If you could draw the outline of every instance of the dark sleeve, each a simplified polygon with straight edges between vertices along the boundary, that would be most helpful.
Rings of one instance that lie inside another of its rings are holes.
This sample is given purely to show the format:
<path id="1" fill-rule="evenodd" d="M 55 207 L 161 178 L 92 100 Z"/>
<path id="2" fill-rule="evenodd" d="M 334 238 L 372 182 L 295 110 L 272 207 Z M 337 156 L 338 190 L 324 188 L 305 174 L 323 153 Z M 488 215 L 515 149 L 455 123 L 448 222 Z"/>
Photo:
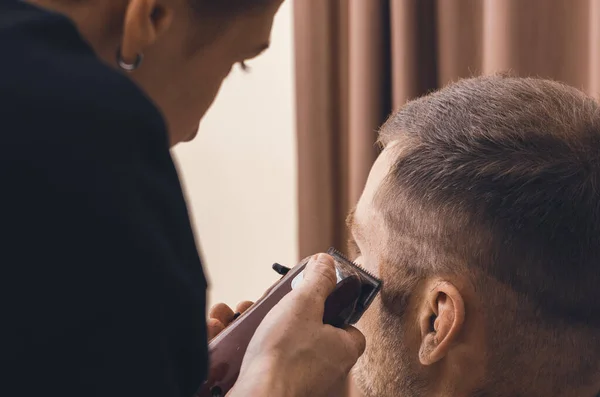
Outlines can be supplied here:
<path id="1" fill-rule="evenodd" d="M 1 210 L 2 250 L 1 281 L 4 336 L 1 340 L 3 360 L 8 362 L 10 381 L 1 383 L 10 390 L 0 391 L 0 395 L 23 396 L 48 395 L 66 397 L 190 396 L 202 380 L 206 370 L 205 285 L 178 179 L 159 127 L 124 115 L 110 116 L 104 108 L 102 115 L 71 115 L 69 120 L 49 112 L 46 118 L 24 122 L 19 134 L 32 134 L 29 138 L 14 140 L 12 145 L 2 147 L 0 165 L 3 184 Z"/>

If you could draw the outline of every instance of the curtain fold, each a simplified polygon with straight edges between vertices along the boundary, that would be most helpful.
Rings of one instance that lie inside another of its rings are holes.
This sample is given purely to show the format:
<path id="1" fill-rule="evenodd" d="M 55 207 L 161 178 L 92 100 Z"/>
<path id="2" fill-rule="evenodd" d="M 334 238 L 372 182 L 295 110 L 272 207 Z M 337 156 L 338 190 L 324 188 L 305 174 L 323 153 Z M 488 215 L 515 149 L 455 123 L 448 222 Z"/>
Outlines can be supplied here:
<path id="1" fill-rule="evenodd" d="M 323 250 L 332 245 L 344 250 L 348 239 L 343 219 L 359 198 L 371 165 L 377 155 L 376 140 L 378 128 L 390 113 L 408 101 L 462 77 L 506 71 L 517 75 L 553 78 L 582 89 L 597 97 L 600 91 L 600 0 L 296 0 L 294 4 L 296 60 L 299 221 L 299 254 L 303 256 Z"/>
<path id="2" fill-rule="evenodd" d="M 349 176 L 348 167 L 348 127 L 349 123 L 348 88 L 348 56 L 349 52 L 348 21 L 348 4 L 344 2 L 318 1 L 312 0 L 305 2 L 301 0 L 295 2 L 295 40 L 297 92 L 297 130 L 302 132 L 297 134 L 298 163 L 299 222 L 299 239 L 302 243 L 301 254 L 305 256 L 323 250 L 343 239 L 345 232 L 339 225 L 343 223 L 345 210 L 349 201 L 347 193 Z"/>

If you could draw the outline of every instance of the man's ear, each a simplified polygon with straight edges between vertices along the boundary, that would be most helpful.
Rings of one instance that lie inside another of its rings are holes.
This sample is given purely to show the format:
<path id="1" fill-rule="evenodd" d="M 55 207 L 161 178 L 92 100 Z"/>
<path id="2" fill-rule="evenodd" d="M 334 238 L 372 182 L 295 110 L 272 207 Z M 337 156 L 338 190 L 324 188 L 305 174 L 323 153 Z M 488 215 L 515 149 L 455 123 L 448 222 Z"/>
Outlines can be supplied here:
<path id="1" fill-rule="evenodd" d="M 445 280 L 437 279 L 428 284 L 425 290 L 424 301 L 419 314 L 419 324 L 421 332 L 421 344 L 419 354 L 419 358 L 422 365 L 430 365 L 442 359 L 448 352 L 452 345 L 457 339 L 462 329 L 465 317 L 465 310 L 463 298 L 458 289 L 451 283 Z"/>
<path id="2" fill-rule="evenodd" d="M 158 0 L 130 0 L 126 11 L 120 51 L 122 59 L 129 63 L 134 63 L 137 58 L 143 54 L 144 50 L 155 42 L 162 34 L 168 30 L 173 19 L 173 10 Z"/>

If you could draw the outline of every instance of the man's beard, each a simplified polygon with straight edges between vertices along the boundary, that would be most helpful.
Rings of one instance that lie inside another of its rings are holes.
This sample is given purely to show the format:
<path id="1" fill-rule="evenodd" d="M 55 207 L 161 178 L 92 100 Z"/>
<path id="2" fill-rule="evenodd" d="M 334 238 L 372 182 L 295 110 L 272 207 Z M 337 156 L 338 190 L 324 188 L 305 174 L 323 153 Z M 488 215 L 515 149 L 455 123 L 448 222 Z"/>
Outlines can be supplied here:
<path id="1" fill-rule="evenodd" d="M 426 381 L 423 372 L 419 370 L 420 363 L 418 358 L 418 341 L 413 341 L 417 344 L 411 344 L 401 316 L 387 312 L 381 305 L 381 300 L 376 300 L 359 324 L 359 329 L 365 334 L 367 341 L 367 348 L 355 367 L 353 373 L 356 384 L 365 397 L 421 397 L 427 395 Z M 417 347 L 415 352 L 408 348 L 409 344 Z"/>

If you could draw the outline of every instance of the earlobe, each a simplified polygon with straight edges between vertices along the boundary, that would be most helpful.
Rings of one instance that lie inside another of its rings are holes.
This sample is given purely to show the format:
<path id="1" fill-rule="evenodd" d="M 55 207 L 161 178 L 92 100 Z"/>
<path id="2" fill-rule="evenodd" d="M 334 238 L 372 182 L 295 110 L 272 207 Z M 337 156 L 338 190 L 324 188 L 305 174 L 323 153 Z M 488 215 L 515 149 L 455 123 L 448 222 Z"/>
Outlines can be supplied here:
<path id="1" fill-rule="evenodd" d="M 465 316 L 465 310 L 463 298 L 458 289 L 451 282 L 440 280 L 431 283 L 431 287 L 427 288 L 426 297 L 423 308 L 420 314 L 421 342 L 419 357 L 421 364 L 426 365 L 431 365 L 440 360 L 447 354 L 453 343 L 461 332 Z"/>
<path id="2" fill-rule="evenodd" d="M 120 49 L 120 55 L 123 61 L 127 63 L 134 63 L 142 56 L 147 47 L 151 46 L 163 33 L 167 31 L 171 24 L 173 16 L 173 11 L 165 6 L 160 4 L 158 0 L 130 0 L 126 11 L 121 44 Z"/>

